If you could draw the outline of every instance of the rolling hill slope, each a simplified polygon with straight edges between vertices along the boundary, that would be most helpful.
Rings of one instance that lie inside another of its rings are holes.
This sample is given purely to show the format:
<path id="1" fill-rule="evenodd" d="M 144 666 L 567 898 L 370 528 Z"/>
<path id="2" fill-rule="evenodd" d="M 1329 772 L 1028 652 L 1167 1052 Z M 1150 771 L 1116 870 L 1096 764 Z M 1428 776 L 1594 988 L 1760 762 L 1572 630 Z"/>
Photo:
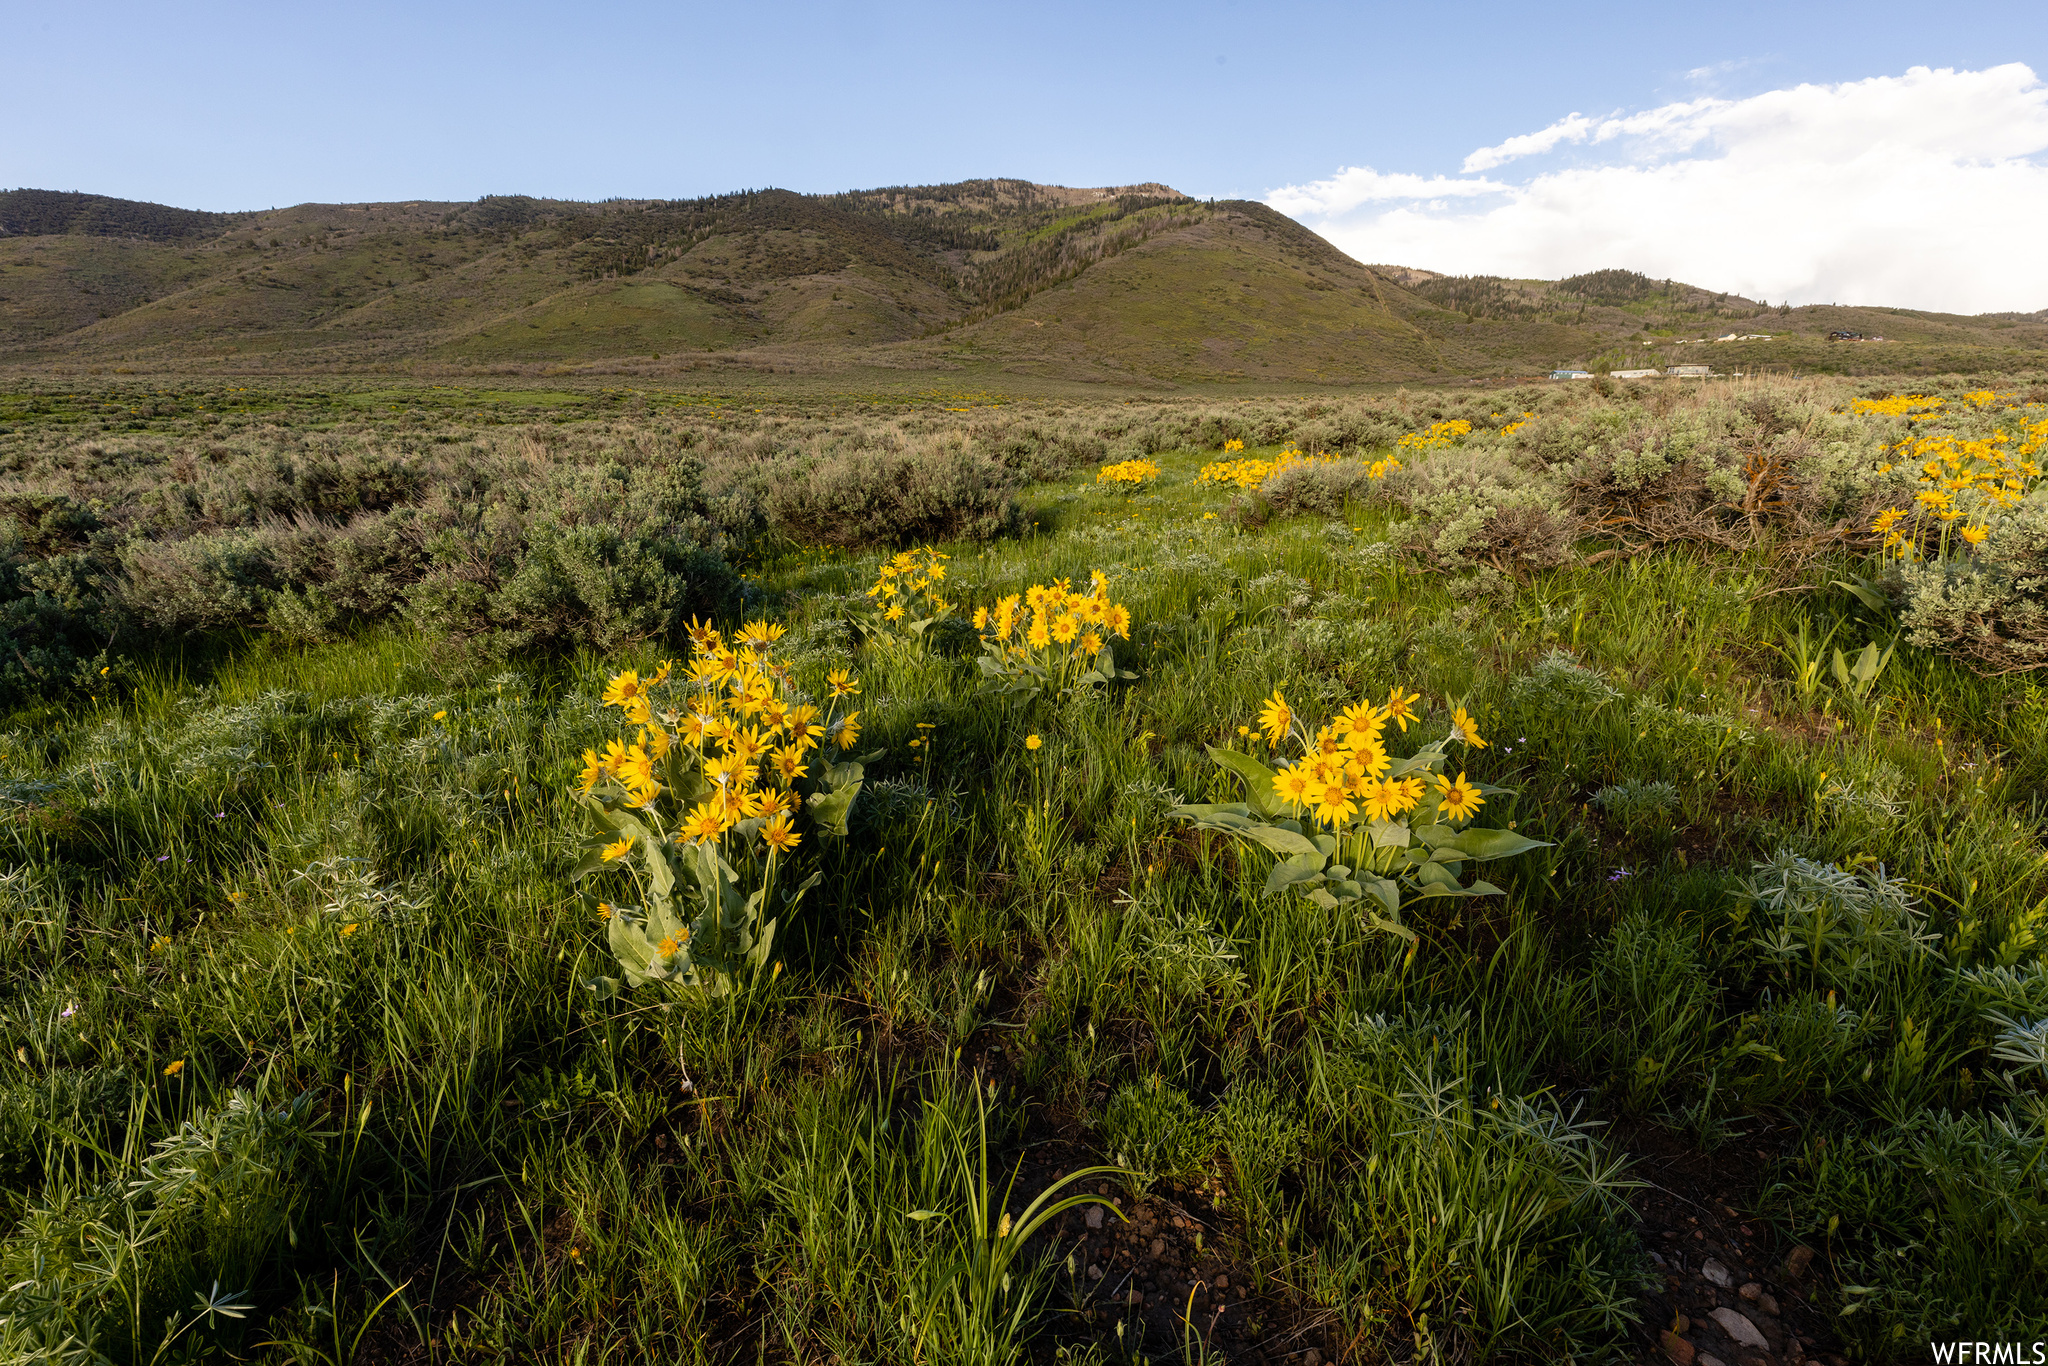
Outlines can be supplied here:
<path id="1" fill-rule="evenodd" d="M 2008 314 L 1985 318 L 1833 307 L 1791 310 L 1615 269 L 1557 282 L 1448 277 L 1408 267 L 1363 265 L 1263 204 L 1199 201 L 1159 184 L 1087 189 L 989 180 L 811 196 L 769 189 L 686 201 L 569 202 L 496 195 L 472 203 L 310 204 L 257 213 L 209 214 L 87 195 L 22 190 L 0 193 L 0 362 L 32 366 L 117 360 L 170 368 L 231 358 L 239 365 L 307 369 L 419 363 L 452 367 L 735 359 L 762 366 L 944 368 L 981 365 L 1051 377 L 1162 382 L 1347 383 L 1532 372 L 1563 363 L 1658 364 L 1689 360 L 1847 369 L 2018 368 L 2048 360 L 2048 315 Z M 1678 345 L 1731 331 L 1772 336 L 1692 353 Z M 1826 343 L 1827 332 L 1846 329 L 1898 339 L 1866 346 Z"/>

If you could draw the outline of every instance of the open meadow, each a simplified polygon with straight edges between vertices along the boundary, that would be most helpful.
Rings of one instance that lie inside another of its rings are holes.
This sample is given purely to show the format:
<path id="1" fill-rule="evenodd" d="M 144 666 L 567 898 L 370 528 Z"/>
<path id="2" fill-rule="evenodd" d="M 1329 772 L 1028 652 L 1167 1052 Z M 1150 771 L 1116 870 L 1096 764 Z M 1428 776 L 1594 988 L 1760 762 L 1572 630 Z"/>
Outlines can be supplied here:
<path id="1" fill-rule="evenodd" d="M 2048 1336 L 2048 488 L 2048 379 L 1612 381 L 1266 398 L 560 387 L 94 376 L 0 382 L 0 1358 L 25 1362 L 1202 1363 L 1921 1360 L 1931 1338 Z"/>

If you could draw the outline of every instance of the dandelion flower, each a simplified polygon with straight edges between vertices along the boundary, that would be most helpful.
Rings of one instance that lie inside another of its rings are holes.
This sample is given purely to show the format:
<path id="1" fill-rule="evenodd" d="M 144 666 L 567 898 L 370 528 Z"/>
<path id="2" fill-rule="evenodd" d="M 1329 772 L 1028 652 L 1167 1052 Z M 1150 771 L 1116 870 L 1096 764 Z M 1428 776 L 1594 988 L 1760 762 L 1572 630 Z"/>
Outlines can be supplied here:
<path id="1" fill-rule="evenodd" d="M 609 862 L 624 858 L 631 851 L 634 842 L 631 836 L 627 836 L 605 846 L 602 851 L 602 857 L 604 861 Z"/>
<path id="2" fill-rule="evenodd" d="M 185 1060 L 179 1059 L 168 1063 L 163 1070 L 163 1075 L 169 1077 L 175 1077 L 181 1074 L 185 1066 Z"/>
<path id="3" fill-rule="evenodd" d="M 1042 741 L 1038 734 L 1034 733 L 1027 736 L 1024 742 L 1025 748 L 1028 750 L 1035 751 L 1041 747 Z"/>

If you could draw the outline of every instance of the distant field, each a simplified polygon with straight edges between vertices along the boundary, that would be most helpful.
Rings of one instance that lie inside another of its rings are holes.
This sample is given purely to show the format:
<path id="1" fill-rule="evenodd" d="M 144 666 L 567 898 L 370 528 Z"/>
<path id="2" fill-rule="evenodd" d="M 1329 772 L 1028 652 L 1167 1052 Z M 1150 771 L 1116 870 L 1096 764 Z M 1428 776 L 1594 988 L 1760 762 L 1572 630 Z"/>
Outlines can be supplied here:
<path id="1" fill-rule="evenodd" d="M 52 1362 L 1417 1361 L 1910 1360 L 1930 1338 L 2048 1335 L 2048 830 L 2048 614 L 2041 601 L 2048 376 L 1248 389 L 1088 385 L 988 370 L 903 372 L 489 377 L 0 373 L 0 1358 Z M 1082 305 L 1156 265 L 1141 248 L 988 324 L 1120 325 Z M 1041 1192 L 1085 1203 L 1030 1219 Z"/>

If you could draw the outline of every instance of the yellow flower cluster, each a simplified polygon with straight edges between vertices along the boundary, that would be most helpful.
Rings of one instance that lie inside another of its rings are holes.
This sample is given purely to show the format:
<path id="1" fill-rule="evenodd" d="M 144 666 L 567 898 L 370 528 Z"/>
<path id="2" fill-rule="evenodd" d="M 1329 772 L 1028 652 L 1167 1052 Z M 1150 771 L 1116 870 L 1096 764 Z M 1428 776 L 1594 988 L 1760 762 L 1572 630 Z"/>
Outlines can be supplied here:
<path id="1" fill-rule="evenodd" d="M 1950 524 L 1973 517 L 1959 532 L 1964 543 L 1974 549 L 1988 538 L 1990 521 L 2017 508 L 2041 476 L 2041 468 L 2031 457 L 2048 439 L 2048 419 L 2039 424 L 2021 428 L 2027 439 L 2011 452 L 2012 437 L 2002 429 L 1981 440 L 1945 435 L 1910 438 L 1888 451 L 1902 464 L 1917 464 L 1919 489 L 1910 508 L 1887 508 L 1874 519 L 1870 530 L 1881 537 L 1884 552 L 1908 559 L 1919 551 L 1919 537 L 1906 520 L 1931 523 L 1945 534 Z M 1884 464 L 1879 472 L 1890 472 L 1892 465 Z"/>
<path id="2" fill-rule="evenodd" d="M 865 593 L 874 601 L 881 619 L 892 627 L 907 619 L 928 620 L 943 616 L 953 605 L 938 592 L 946 576 L 948 556 L 929 547 L 900 552 L 880 566 L 876 582 Z"/>
<path id="3" fill-rule="evenodd" d="M 1223 454 L 1241 453 L 1245 448 L 1245 442 L 1240 439 L 1229 439 L 1222 445 Z"/>
<path id="4" fill-rule="evenodd" d="M 1339 457 L 1327 454 L 1305 455 L 1291 444 L 1269 461 L 1252 458 L 1211 462 L 1201 469 L 1195 481 L 1200 484 L 1232 485 L 1246 491 L 1254 490 L 1280 471 L 1299 464 L 1335 462 Z M 1231 443 L 1226 443 L 1225 451 L 1229 451 Z M 1235 443 L 1241 451 L 1243 443 Z"/>
<path id="5" fill-rule="evenodd" d="M 1455 444 L 1471 433 L 1472 424 L 1464 419 L 1432 423 L 1425 431 L 1404 434 L 1396 443 L 1401 449 L 1427 450 L 1447 447 Z"/>
<path id="6" fill-rule="evenodd" d="M 771 853 L 788 852 L 801 841 L 794 822 L 804 805 L 794 786 L 811 771 L 811 752 L 825 746 L 844 751 L 859 741 L 860 712 L 849 709 L 861 686 L 845 669 L 828 675 L 829 710 L 823 713 L 795 687 L 790 666 L 775 657 L 774 645 L 785 632 L 780 625 L 756 620 L 729 639 L 708 624 L 691 623 L 692 661 L 684 671 L 667 661 L 645 679 L 630 669 L 610 678 L 601 700 L 639 729 L 632 740 L 613 739 L 602 754 L 586 748 L 577 787 L 588 794 L 605 784 L 625 791 L 626 803 L 660 831 L 659 797 L 676 787 L 692 802 L 669 837 L 681 845 L 718 840 L 743 821 L 759 819 L 756 832 Z M 602 850 L 605 861 L 620 860 L 632 852 L 632 840 L 622 839 Z"/>
<path id="7" fill-rule="evenodd" d="M 1134 459 L 1103 466 L 1097 470 L 1096 483 L 1120 483 L 1134 485 L 1142 485 L 1159 477 L 1161 472 L 1159 466 L 1149 459 Z"/>
<path id="8" fill-rule="evenodd" d="M 1361 814 L 1369 821 L 1394 821 L 1414 810 L 1434 788 L 1439 815 L 1454 822 L 1470 818 L 1484 802 L 1479 790 L 1461 771 L 1456 779 L 1418 771 L 1391 777 L 1393 763 L 1382 738 L 1390 721 L 1404 731 L 1419 718 L 1414 707 L 1420 696 L 1395 685 L 1384 705 L 1361 702 L 1345 708 L 1335 720 L 1311 732 L 1277 688 L 1262 706 L 1256 732 L 1272 747 L 1299 746 L 1299 757 L 1284 763 L 1272 780 L 1275 794 L 1293 809 L 1332 829 L 1345 825 Z M 1461 706 L 1454 713 L 1452 737 L 1474 748 L 1486 746 L 1471 718 Z M 1240 734 L 1252 735 L 1251 727 L 1240 727 Z"/>
<path id="9" fill-rule="evenodd" d="M 1887 416 L 1904 416 L 1914 421 L 1929 420 L 1940 415 L 1940 409 L 1946 404 L 1942 398 L 1915 394 L 1905 394 L 1876 399 L 1853 399 L 1850 410 L 1853 414 Z"/>
<path id="10" fill-rule="evenodd" d="M 1128 608 L 1110 599 L 1107 576 L 1096 570 L 1088 592 L 1075 591 L 1065 578 L 999 599 L 994 608 L 977 607 L 972 620 L 987 649 L 995 655 L 1023 657 L 1039 664 L 1060 665 L 1069 660 L 1093 662 L 1109 635 L 1129 639 L 1131 618 Z"/>

